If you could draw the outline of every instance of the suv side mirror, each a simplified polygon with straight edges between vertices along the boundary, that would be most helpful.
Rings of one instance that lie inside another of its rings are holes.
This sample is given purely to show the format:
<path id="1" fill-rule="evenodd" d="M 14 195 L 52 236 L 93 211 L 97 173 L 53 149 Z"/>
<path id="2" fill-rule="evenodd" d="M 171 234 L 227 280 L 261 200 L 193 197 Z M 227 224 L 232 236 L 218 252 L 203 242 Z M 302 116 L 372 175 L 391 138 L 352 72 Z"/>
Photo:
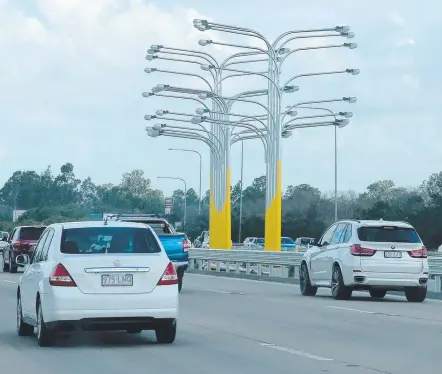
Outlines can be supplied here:
<path id="1" fill-rule="evenodd" d="M 7 242 L 8 242 L 8 237 L 4 237 L 3 236 L 2 241 Z"/>
<path id="2" fill-rule="evenodd" d="M 29 264 L 30 263 L 30 259 L 28 255 L 24 254 L 20 255 L 19 254 L 16 258 L 16 263 L 19 267 L 23 267 Z"/>

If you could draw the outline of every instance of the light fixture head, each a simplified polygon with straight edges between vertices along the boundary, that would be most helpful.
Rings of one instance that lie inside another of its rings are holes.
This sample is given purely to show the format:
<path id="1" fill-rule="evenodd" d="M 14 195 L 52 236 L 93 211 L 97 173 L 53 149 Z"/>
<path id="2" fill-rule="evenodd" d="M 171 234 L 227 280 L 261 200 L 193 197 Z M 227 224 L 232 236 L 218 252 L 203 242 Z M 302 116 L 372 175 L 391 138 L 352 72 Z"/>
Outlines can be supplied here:
<path id="1" fill-rule="evenodd" d="M 157 71 L 157 68 L 145 68 L 144 71 L 149 74 L 154 72 Z"/>
<path id="2" fill-rule="evenodd" d="M 158 58 L 158 56 L 150 54 L 146 55 L 146 60 L 151 61 Z"/>
<path id="3" fill-rule="evenodd" d="M 335 126 L 340 127 L 338 128 L 342 128 L 348 125 L 349 124 L 349 120 L 347 119 L 339 119 L 334 122 Z"/>
<path id="4" fill-rule="evenodd" d="M 158 93 L 163 91 L 166 90 L 167 90 L 167 88 L 171 86 L 168 85 L 160 84 L 152 88 L 152 92 L 154 93 Z"/>
<path id="5" fill-rule="evenodd" d="M 344 43 L 344 47 L 351 49 L 356 49 L 358 46 L 358 44 L 356 43 Z"/>
<path id="6" fill-rule="evenodd" d="M 341 32 L 341 36 L 348 38 L 346 39 L 351 39 L 355 37 L 355 33 L 353 32 Z"/>
<path id="7" fill-rule="evenodd" d="M 345 101 L 349 103 L 355 103 L 357 102 L 357 98 L 355 97 L 345 97 L 344 96 L 343 101 Z"/>
<path id="8" fill-rule="evenodd" d="M 297 115 L 298 113 L 297 111 L 293 110 L 289 110 L 284 113 L 287 115 L 292 116 L 292 117 Z"/>
<path id="9" fill-rule="evenodd" d="M 145 115 L 144 118 L 145 120 L 149 121 L 156 118 L 158 117 L 155 115 Z"/>
<path id="10" fill-rule="evenodd" d="M 359 69 L 346 69 L 346 72 L 352 75 L 359 75 L 360 71 Z"/>
<path id="11" fill-rule="evenodd" d="M 213 43 L 213 41 L 212 40 L 202 39 L 198 41 L 198 44 L 201 46 L 206 46 Z"/>
<path id="12" fill-rule="evenodd" d="M 348 32 L 350 31 L 350 27 L 348 26 L 336 26 L 335 28 L 335 32 L 336 31 L 340 33 L 344 32 Z"/>
<path id="13" fill-rule="evenodd" d="M 299 86 L 291 85 L 293 86 L 285 86 L 283 89 L 284 93 L 292 93 L 298 91 L 299 91 Z"/>
<path id="14" fill-rule="evenodd" d="M 157 110 L 156 113 L 157 116 L 161 116 L 165 115 L 169 113 L 169 111 L 165 110 Z"/>
<path id="15" fill-rule="evenodd" d="M 202 116 L 193 116 L 190 121 L 193 124 L 199 124 L 203 122 L 205 118 Z"/>
<path id="16" fill-rule="evenodd" d="M 280 55 L 284 55 L 289 53 L 290 51 L 290 49 L 288 48 L 281 48 L 278 50 L 278 54 Z"/>
<path id="17" fill-rule="evenodd" d="M 290 130 L 284 130 L 281 134 L 282 138 L 287 139 L 285 138 L 290 138 L 288 137 L 292 136 L 293 132 Z"/>
<path id="18" fill-rule="evenodd" d="M 143 92 L 142 95 L 143 97 L 148 98 L 155 95 L 153 92 Z"/>
<path id="19" fill-rule="evenodd" d="M 195 110 L 196 114 L 200 115 L 204 115 L 204 114 L 209 112 L 209 110 L 205 108 L 198 108 Z"/>
<path id="20" fill-rule="evenodd" d="M 353 117 L 353 113 L 351 112 L 339 112 L 338 115 L 346 118 L 349 118 Z"/>
<path id="21" fill-rule="evenodd" d="M 158 131 L 163 129 L 164 128 L 168 126 L 165 124 L 155 124 L 153 127 L 153 129 Z"/>

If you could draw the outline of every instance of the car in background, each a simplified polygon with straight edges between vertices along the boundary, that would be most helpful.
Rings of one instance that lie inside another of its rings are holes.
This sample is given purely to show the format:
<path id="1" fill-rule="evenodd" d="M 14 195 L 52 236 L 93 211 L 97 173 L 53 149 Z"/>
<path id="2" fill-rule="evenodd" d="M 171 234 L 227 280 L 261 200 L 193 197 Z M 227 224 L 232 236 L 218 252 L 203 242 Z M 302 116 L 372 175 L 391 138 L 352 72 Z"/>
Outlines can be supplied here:
<path id="1" fill-rule="evenodd" d="M 253 238 L 253 239 L 249 241 L 249 248 L 252 250 L 260 250 L 264 248 L 265 240 L 264 238 Z"/>
<path id="2" fill-rule="evenodd" d="M 305 237 L 300 237 L 296 239 L 295 242 L 296 248 L 295 246 L 295 251 L 300 252 L 305 252 L 308 248 L 309 246 L 314 245 L 315 241 L 315 238 Z"/>
<path id="3" fill-rule="evenodd" d="M 8 246 L 8 240 L 9 236 L 8 232 L 0 231 L 0 253 L 3 253 L 4 248 Z"/>
<path id="4" fill-rule="evenodd" d="M 250 248 L 251 241 L 252 242 L 257 238 L 253 237 L 249 237 L 245 238 L 245 239 L 243 243 L 243 246 L 247 248 Z"/>
<path id="5" fill-rule="evenodd" d="M 281 250 L 284 251 L 290 251 L 295 250 L 296 246 L 295 242 L 292 238 L 288 237 L 282 237 L 281 240 Z"/>
<path id="6" fill-rule="evenodd" d="M 180 292 L 182 288 L 184 274 L 187 269 L 189 264 L 188 251 L 191 247 L 191 243 L 186 234 L 176 232 L 174 227 L 165 219 L 153 214 L 119 214 L 114 217 L 117 221 L 141 223 L 149 225 L 159 238 L 166 252 L 176 269 L 178 276 L 178 288 Z"/>
<path id="7" fill-rule="evenodd" d="M 34 248 L 38 241 L 46 226 L 19 226 L 14 228 L 8 239 L 8 245 L 3 250 L 2 262 L 0 264 L 3 272 L 17 273 L 16 257 L 19 255 L 24 254 L 31 256 Z"/>
<path id="8" fill-rule="evenodd" d="M 150 227 L 144 224 L 118 221 L 86 221 L 50 225 L 44 231 L 36 247 L 32 258 L 26 254 L 19 255 L 16 260 L 17 264 L 26 268 L 17 286 L 17 331 L 19 336 L 32 336 L 36 327 L 38 345 L 43 346 L 51 346 L 55 344 L 59 333 L 67 333 L 77 330 L 122 330 L 131 333 L 138 333 L 144 330 L 154 330 L 159 343 L 169 344 L 174 342 L 176 334 L 179 302 L 178 297 L 178 277 L 174 266 L 165 252 L 158 237 Z M 103 249 L 91 251 L 91 247 L 99 242 Z"/>
<path id="9" fill-rule="evenodd" d="M 427 250 L 418 234 L 412 226 L 406 222 L 363 220 L 347 220 L 337 222 L 328 228 L 318 242 L 307 250 L 302 259 L 300 270 L 300 288 L 303 296 L 315 296 L 319 286 L 330 288 L 335 299 L 345 300 L 351 297 L 353 290 L 368 290 L 372 298 L 382 299 L 388 291 L 404 291 L 408 302 L 423 302 L 427 294 L 427 285 L 429 272 Z"/>

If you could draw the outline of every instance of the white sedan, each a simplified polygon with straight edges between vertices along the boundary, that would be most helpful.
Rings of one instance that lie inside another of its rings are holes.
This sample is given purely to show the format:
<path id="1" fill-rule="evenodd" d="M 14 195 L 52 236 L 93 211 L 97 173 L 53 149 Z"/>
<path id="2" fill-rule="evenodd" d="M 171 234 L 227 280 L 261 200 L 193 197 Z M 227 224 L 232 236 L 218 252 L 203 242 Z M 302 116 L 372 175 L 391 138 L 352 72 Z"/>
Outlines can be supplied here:
<path id="1" fill-rule="evenodd" d="M 17 331 L 19 336 L 30 336 L 37 328 L 37 338 L 39 346 L 50 346 L 56 344 L 57 333 L 79 330 L 122 330 L 132 333 L 138 333 L 144 330 L 154 330 L 158 343 L 173 343 L 175 339 L 179 304 L 178 295 L 178 280 L 176 272 L 155 232 L 144 224 L 107 221 L 50 224 L 42 234 L 31 258 L 26 255 L 17 256 L 17 264 L 26 268 L 18 283 L 17 298 Z M 96 247 L 99 241 L 101 250 L 90 251 L 92 246 Z"/>
<path id="2" fill-rule="evenodd" d="M 408 223 L 400 222 L 347 220 L 336 223 L 326 230 L 321 239 L 307 250 L 301 262 L 300 275 L 300 283 L 301 293 L 306 296 L 314 296 L 319 286 L 331 288 L 333 297 L 337 299 L 350 299 L 353 290 L 368 290 L 372 298 L 383 298 L 388 291 L 404 291 L 408 302 L 421 302 L 425 300 L 427 293 L 427 285 L 429 273 L 427 251 L 415 229 Z"/>

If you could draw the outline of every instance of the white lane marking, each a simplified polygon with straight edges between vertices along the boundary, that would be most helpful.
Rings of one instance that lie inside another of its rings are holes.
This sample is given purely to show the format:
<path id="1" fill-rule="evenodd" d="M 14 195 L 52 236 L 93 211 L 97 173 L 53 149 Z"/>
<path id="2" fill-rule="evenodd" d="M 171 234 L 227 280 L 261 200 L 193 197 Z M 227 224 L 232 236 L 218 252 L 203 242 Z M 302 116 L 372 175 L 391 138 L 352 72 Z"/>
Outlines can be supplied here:
<path id="1" fill-rule="evenodd" d="M 230 291 L 217 290 L 213 289 L 204 289 L 205 291 L 224 294 L 242 295 L 243 295 L 243 293 Z"/>
<path id="2" fill-rule="evenodd" d="M 379 314 L 375 312 L 362 310 L 349 308 L 334 306 L 326 306 L 326 308 L 329 308 L 343 310 L 354 312 L 368 314 Z"/>
<path id="3" fill-rule="evenodd" d="M 307 353 L 307 352 L 298 351 L 290 348 L 280 346 L 268 343 L 260 343 L 261 346 L 288 353 L 303 357 L 304 357 L 319 361 L 334 361 L 333 359 L 315 355 Z"/>
<path id="4" fill-rule="evenodd" d="M 13 284 L 17 284 L 17 282 L 8 280 L 3 280 L 4 282 Z"/>

